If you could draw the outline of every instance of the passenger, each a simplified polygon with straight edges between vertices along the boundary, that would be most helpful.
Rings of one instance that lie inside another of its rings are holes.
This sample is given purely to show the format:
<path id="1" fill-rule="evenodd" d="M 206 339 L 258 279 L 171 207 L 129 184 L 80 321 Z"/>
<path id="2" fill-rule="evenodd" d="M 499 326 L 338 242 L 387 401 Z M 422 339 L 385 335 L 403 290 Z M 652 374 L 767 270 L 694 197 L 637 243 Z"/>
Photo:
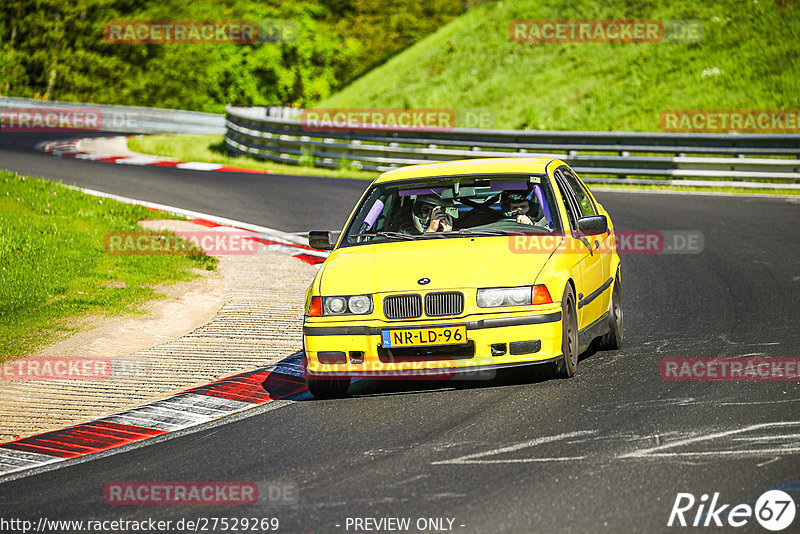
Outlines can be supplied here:
<path id="1" fill-rule="evenodd" d="M 543 225 L 547 222 L 543 215 L 537 218 L 535 214 L 530 213 L 530 200 L 528 199 L 529 191 L 524 192 L 518 191 L 504 191 L 501 196 L 501 206 L 505 217 L 514 219 L 517 223 L 529 225 Z M 531 214 L 538 219 L 535 223 L 531 218 Z"/>

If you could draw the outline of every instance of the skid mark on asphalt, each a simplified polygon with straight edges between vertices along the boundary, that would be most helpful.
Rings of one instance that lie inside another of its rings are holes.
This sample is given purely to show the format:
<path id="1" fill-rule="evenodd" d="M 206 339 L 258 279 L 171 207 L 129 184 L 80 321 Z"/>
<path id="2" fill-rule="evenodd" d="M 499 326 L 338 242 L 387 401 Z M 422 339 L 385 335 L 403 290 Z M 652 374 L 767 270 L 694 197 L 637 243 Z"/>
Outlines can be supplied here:
<path id="1" fill-rule="evenodd" d="M 713 433 L 684 439 L 650 448 L 642 449 L 621 455 L 619 458 L 654 458 L 727 457 L 772 457 L 800 453 L 800 436 L 796 432 L 800 427 L 800 421 L 755 424 L 738 429 Z"/>
<path id="2" fill-rule="evenodd" d="M 422 475 L 417 475 L 407 479 L 402 480 L 398 482 L 385 485 L 388 488 L 393 488 L 398 487 L 430 477 L 428 474 L 420 474 Z"/>
<path id="3" fill-rule="evenodd" d="M 700 400 L 690 397 L 685 398 L 666 398 L 624 403 L 611 403 L 587 407 L 587 411 L 600 412 L 612 411 L 616 413 L 621 410 L 650 409 L 664 407 L 708 405 L 719 406 L 739 406 L 762 405 L 793 403 L 800 402 L 800 399 L 789 399 L 754 401 L 741 401 L 733 399 L 718 399 Z"/>
<path id="4" fill-rule="evenodd" d="M 739 458 L 751 458 L 766 459 L 760 466 L 800 452 L 800 421 L 790 421 L 755 424 L 731 430 L 707 432 L 671 432 L 645 436 L 621 435 L 601 435 L 597 430 L 587 430 L 542 437 L 445 460 L 432 461 L 431 465 L 517 464 L 522 463 L 576 461 L 589 459 L 604 460 L 656 459 L 721 461 Z M 631 442 L 640 442 L 640 447 L 628 452 L 592 452 L 598 448 L 589 442 L 610 442 L 628 448 Z M 558 453 L 566 449 L 570 451 L 585 451 L 584 455 L 562 455 Z M 526 456 L 502 457 L 520 451 L 530 451 Z M 641 446 L 645 443 L 652 445 L 655 441 L 655 446 Z"/>
<path id="5" fill-rule="evenodd" d="M 781 343 L 768 339 L 764 341 L 739 341 L 731 340 L 727 334 L 720 334 L 704 339 L 688 339 L 681 337 L 654 339 L 643 341 L 640 348 L 646 349 L 646 353 L 651 354 L 653 353 L 672 357 L 687 356 L 694 356 L 700 352 L 704 351 L 710 354 L 715 354 L 720 358 L 744 357 L 755 354 L 764 355 L 770 355 L 776 357 L 786 357 L 785 349 L 781 347 Z M 750 352 L 753 348 L 760 349 L 756 352 Z M 770 332 L 764 332 L 764 336 L 768 336 Z"/>
<path id="6" fill-rule="evenodd" d="M 454 459 L 435 462 L 432 462 L 433 465 L 454 464 L 485 464 L 508 463 L 544 462 L 559 461 L 580 460 L 585 458 L 585 456 L 566 457 L 546 457 L 538 456 L 523 458 L 491 459 L 486 459 L 487 456 L 495 456 L 507 453 L 514 452 L 524 449 L 537 447 L 537 446 L 570 438 L 580 437 L 596 433 L 596 431 L 577 431 L 554 436 L 542 437 L 511 445 L 483 452 L 466 455 Z"/>
<path id="7" fill-rule="evenodd" d="M 362 452 L 366 457 L 378 457 L 396 455 L 402 453 L 424 451 L 440 452 L 448 450 L 452 448 L 461 447 L 480 443 L 472 440 L 468 441 L 461 441 L 451 442 L 415 443 L 408 445 L 394 447 L 371 449 Z"/>

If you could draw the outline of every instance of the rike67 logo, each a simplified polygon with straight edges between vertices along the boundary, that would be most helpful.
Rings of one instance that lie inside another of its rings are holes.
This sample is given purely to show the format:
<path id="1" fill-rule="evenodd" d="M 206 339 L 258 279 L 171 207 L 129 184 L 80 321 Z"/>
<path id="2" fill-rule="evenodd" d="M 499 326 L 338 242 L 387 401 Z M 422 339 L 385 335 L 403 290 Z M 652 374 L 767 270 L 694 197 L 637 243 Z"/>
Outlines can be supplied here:
<path id="1" fill-rule="evenodd" d="M 719 492 L 714 493 L 709 503 L 709 494 L 703 494 L 698 501 L 691 493 L 678 493 L 670 514 L 667 526 L 680 526 L 707 527 L 712 526 L 741 527 L 747 524 L 754 518 L 764 528 L 771 531 L 782 531 L 791 525 L 796 515 L 796 505 L 791 496 L 782 490 L 769 490 L 764 493 L 756 500 L 755 505 L 744 503 L 733 506 L 729 504 L 719 504 Z"/>

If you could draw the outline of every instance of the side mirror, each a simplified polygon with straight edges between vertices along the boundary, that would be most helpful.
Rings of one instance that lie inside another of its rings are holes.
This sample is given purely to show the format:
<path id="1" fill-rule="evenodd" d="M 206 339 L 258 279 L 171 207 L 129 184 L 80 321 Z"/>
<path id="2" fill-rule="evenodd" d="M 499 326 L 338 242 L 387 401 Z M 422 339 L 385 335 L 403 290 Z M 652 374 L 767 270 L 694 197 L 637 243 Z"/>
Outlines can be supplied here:
<path id="1" fill-rule="evenodd" d="M 331 238 L 332 236 L 330 231 L 310 231 L 308 236 L 309 246 L 312 248 L 319 250 L 332 250 L 335 244 Z"/>
<path id="2" fill-rule="evenodd" d="M 578 221 L 578 233 L 582 236 L 589 236 L 603 234 L 608 232 L 608 224 L 607 217 L 603 215 L 593 216 L 581 217 Z"/>

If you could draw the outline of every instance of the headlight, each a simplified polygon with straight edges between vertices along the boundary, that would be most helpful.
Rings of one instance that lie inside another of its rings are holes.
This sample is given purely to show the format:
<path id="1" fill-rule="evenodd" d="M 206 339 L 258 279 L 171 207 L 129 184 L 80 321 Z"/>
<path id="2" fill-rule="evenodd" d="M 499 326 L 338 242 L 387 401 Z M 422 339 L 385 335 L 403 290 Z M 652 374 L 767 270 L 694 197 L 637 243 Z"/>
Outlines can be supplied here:
<path id="1" fill-rule="evenodd" d="M 347 303 L 344 297 L 327 297 L 323 299 L 323 310 L 326 315 L 332 315 L 346 313 L 347 309 Z"/>
<path id="2" fill-rule="evenodd" d="M 356 295 L 354 296 L 343 296 L 323 297 L 323 315 L 363 314 L 368 314 L 372 312 L 373 306 L 372 295 Z"/>
<path id="3" fill-rule="evenodd" d="M 366 314 L 371 312 L 372 308 L 372 300 L 369 296 L 365 295 L 358 295 L 352 296 L 348 299 L 348 306 L 351 313 L 358 314 Z"/>
<path id="4" fill-rule="evenodd" d="M 510 288 L 491 288 L 479 289 L 477 292 L 477 305 L 484 308 L 508 306 L 517 306 L 532 305 L 532 286 L 521 286 Z"/>

